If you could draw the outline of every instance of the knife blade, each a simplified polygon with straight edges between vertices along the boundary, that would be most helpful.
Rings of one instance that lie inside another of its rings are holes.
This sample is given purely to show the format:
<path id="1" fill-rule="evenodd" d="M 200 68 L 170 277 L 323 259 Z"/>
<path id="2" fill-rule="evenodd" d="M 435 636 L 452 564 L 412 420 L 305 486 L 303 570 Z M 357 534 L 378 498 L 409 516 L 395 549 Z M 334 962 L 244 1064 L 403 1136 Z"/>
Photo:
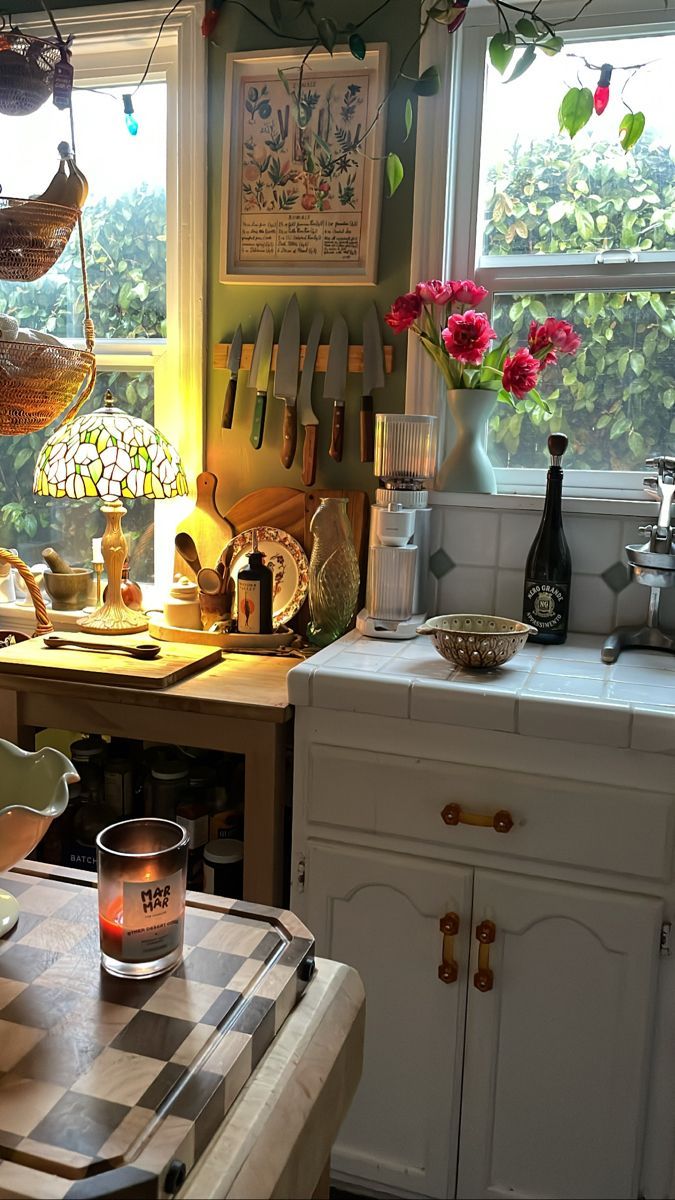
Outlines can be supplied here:
<path id="1" fill-rule="evenodd" d="M 292 466 L 296 451 L 297 435 L 296 401 L 297 397 L 300 350 L 300 316 L 297 298 L 294 293 L 289 300 L 284 315 L 280 332 L 274 383 L 274 398 L 284 399 L 283 433 L 282 437 L 281 460 L 284 467 L 288 469 Z"/>
<path id="2" fill-rule="evenodd" d="M 263 439 L 267 393 L 274 343 L 274 319 L 269 306 L 265 305 L 259 323 L 248 380 L 250 387 L 256 387 L 256 400 L 250 436 L 251 443 L 255 449 L 259 449 Z"/>
<path id="3" fill-rule="evenodd" d="M 229 430 L 232 426 L 239 368 L 241 363 L 243 334 L 241 325 L 238 325 L 231 342 L 228 358 L 227 368 L 230 372 L 230 378 L 227 385 L 222 414 L 222 428 Z"/>
<path id="4" fill-rule="evenodd" d="M 313 319 L 308 336 L 303 367 L 298 395 L 299 419 L 305 430 L 303 453 L 302 482 L 308 487 L 313 487 L 316 476 L 318 419 L 312 407 L 312 387 L 318 347 L 320 340 L 324 319 L 322 313 L 317 312 Z"/>
<path id="5" fill-rule="evenodd" d="M 333 400 L 333 410 L 331 440 L 329 454 L 336 461 L 341 461 L 343 452 L 345 403 L 344 397 L 348 362 L 348 332 L 346 322 L 343 315 L 339 314 L 334 319 L 330 337 L 328 362 L 323 397 Z"/>
<path id="6" fill-rule="evenodd" d="M 374 436 L 373 391 L 384 386 L 384 355 L 379 314 L 374 303 L 366 311 L 363 324 L 364 358 L 363 381 L 363 390 L 360 414 L 360 462 L 372 462 L 374 458 Z"/>

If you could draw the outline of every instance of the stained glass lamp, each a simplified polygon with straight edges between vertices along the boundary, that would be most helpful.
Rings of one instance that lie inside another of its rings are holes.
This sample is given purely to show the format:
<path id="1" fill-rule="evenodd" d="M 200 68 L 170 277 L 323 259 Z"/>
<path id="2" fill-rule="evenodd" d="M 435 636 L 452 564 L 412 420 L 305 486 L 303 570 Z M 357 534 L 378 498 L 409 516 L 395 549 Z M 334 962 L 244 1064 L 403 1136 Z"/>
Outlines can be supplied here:
<path id="1" fill-rule="evenodd" d="M 185 496 L 188 490 L 185 473 L 178 453 L 162 434 L 146 421 L 128 414 L 115 405 L 112 393 L 107 391 L 103 406 L 56 429 L 40 451 L 36 464 L 33 488 L 35 494 L 55 498 L 81 499 L 95 496 L 102 500 L 101 510 L 106 518 L 106 528 L 102 540 L 102 551 L 108 580 L 107 601 L 78 624 L 92 633 L 118 634 L 138 632 L 148 628 L 144 615 L 128 608 L 121 597 L 122 570 L 128 555 L 128 544 L 120 526 L 126 511 L 121 500 L 136 498 L 158 500 Z"/>

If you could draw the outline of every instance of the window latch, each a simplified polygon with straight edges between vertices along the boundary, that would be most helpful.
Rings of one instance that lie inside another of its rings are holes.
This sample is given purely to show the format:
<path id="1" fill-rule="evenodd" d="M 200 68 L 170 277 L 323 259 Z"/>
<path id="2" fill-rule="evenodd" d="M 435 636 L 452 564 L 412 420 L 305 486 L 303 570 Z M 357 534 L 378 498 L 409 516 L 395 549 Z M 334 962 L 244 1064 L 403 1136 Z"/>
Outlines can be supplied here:
<path id="1" fill-rule="evenodd" d="M 596 265 L 618 265 L 633 264 L 638 262 L 638 254 L 633 251 L 621 249 L 609 249 L 600 251 L 596 256 L 595 261 Z"/>

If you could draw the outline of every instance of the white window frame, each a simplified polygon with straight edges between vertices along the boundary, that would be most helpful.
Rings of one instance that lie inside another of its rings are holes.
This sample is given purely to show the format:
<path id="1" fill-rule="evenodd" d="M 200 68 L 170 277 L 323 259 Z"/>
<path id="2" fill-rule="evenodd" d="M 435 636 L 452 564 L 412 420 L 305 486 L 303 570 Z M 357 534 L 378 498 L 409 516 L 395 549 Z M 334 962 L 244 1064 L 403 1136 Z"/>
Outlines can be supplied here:
<path id="1" fill-rule="evenodd" d="M 205 461 L 205 412 L 204 301 L 206 286 L 206 146 L 207 142 L 206 41 L 200 32 L 206 0 L 184 0 L 167 20 L 153 57 L 148 80 L 167 80 L 167 261 L 166 265 L 167 339 L 109 339 L 97 336 L 95 351 L 99 369 L 152 370 L 155 379 L 155 423 L 179 449 L 192 490 Z M 76 86 L 112 85 L 129 81 L 131 91 L 144 72 L 162 20 L 171 7 L 169 0 L 139 0 L 126 4 L 55 11 L 55 18 L 63 36 L 74 34 L 73 60 Z M 155 503 L 155 590 L 166 589 L 173 573 L 173 536 L 177 524 L 190 506 L 190 499 Z M 21 14 L 20 27 L 39 36 L 53 36 L 52 28 L 44 13 Z M 123 121 L 122 110 L 100 101 L 106 119 Z"/>
<path id="2" fill-rule="evenodd" d="M 474 278 L 492 293 L 515 291 L 559 292 L 569 290 L 675 290 L 675 252 L 647 252 L 632 263 L 598 263 L 595 255 L 521 256 L 505 259 L 498 256 L 477 258 L 476 245 L 486 42 L 497 27 L 495 9 L 487 0 L 474 0 L 458 33 L 449 39 L 445 27 L 432 23 L 422 40 L 420 70 L 435 63 L 441 71 L 442 86 L 438 96 L 420 102 L 417 135 L 411 286 L 428 277 Z M 665 11 L 660 0 L 596 0 L 567 31 L 566 41 L 602 39 L 618 29 L 639 34 L 675 31 L 675 15 Z M 437 413 L 440 418 L 440 458 L 449 450 L 445 393 L 438 371 L 415 338 L 409 338 L 406 392 L 406 411 Z M 566 471 L 567 494 L 610 500 L 643 498 L 643 472 Z M 495 470 L 500 493 L 539 494 L 545 490 L 545 466 L 540 469 L 502 468 Z M 545 15 L 556 21 L 575 15 L 581 6 L 574 0 L 544 0 Z"/>

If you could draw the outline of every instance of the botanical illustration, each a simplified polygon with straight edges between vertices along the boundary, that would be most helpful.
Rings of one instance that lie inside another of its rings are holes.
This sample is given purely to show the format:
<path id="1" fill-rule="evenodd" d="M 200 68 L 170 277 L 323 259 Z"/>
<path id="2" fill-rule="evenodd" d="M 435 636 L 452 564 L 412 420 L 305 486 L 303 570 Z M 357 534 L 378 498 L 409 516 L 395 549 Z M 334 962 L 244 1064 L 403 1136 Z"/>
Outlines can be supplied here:
<path id="1" fill-rule="evenodd" d="M 363 257 L 362 230 L 364 195 L 368 160 L 356 151 L 368 118 L 370 76 L 368 71 L 333 72 L 327 76 L 305 71 L 299 97 L 294 94 L 284 74 L 268 78 L 243 78 L 240 83 L 240 133 L 239 256 L 240 262 L 317 260 L 332 263 L 359 263 Z"/>

